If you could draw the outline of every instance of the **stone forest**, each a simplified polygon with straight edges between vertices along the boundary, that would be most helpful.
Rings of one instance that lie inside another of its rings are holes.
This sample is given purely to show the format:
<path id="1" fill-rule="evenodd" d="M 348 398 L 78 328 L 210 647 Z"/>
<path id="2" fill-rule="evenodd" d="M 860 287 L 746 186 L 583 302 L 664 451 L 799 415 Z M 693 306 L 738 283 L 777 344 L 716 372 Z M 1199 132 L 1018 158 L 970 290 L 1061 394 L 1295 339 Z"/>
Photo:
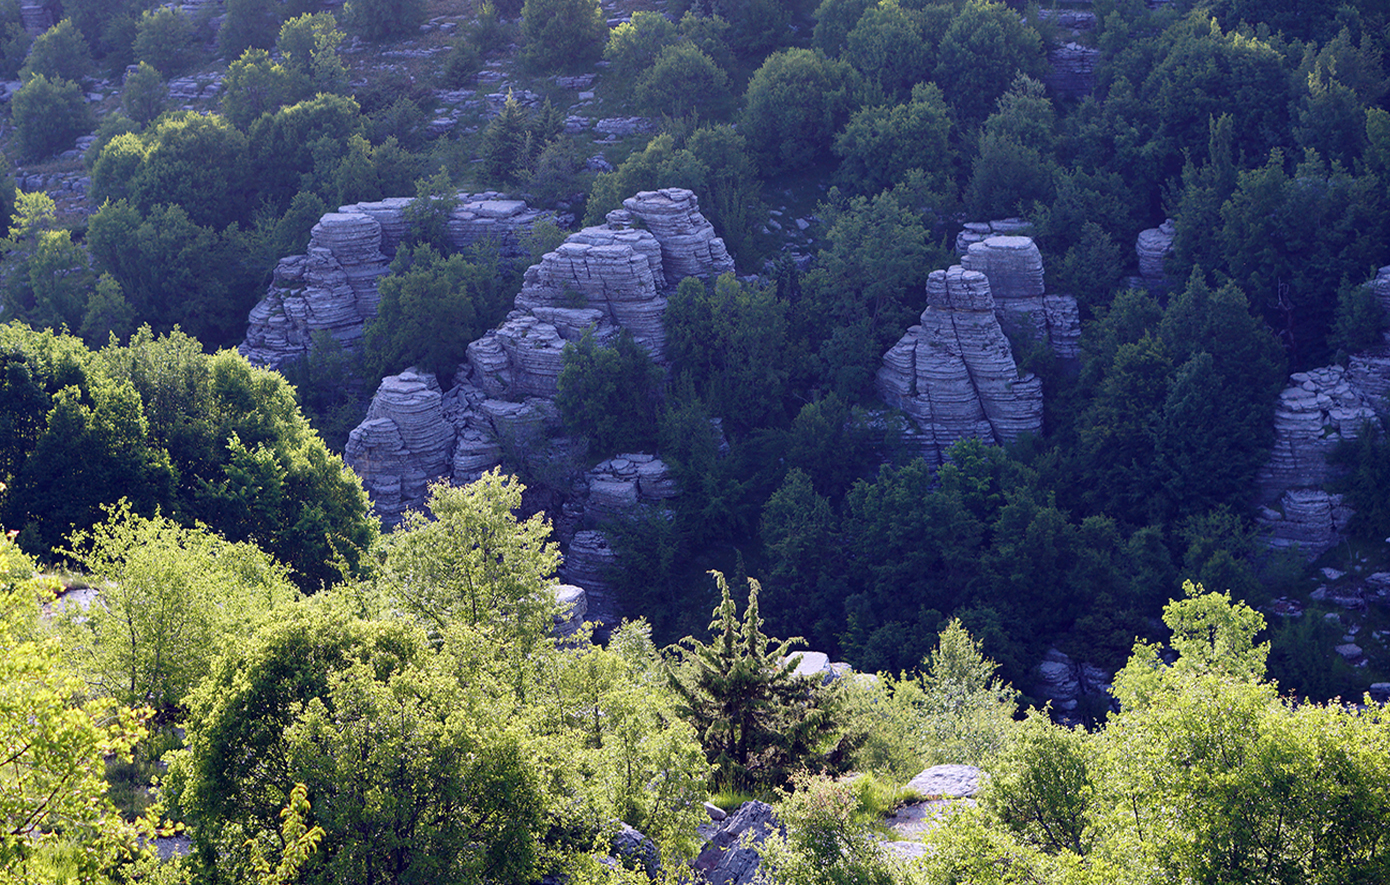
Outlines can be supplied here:
<path id="1" fill-rule="evenodd" d="M 0 0 L 0 479 L 0 883 L 626 885 L 928 885 L 1384 882 L 1390 867 L 1390 313 L 1390 9 L 1373 0 L 204 0 Z"/>

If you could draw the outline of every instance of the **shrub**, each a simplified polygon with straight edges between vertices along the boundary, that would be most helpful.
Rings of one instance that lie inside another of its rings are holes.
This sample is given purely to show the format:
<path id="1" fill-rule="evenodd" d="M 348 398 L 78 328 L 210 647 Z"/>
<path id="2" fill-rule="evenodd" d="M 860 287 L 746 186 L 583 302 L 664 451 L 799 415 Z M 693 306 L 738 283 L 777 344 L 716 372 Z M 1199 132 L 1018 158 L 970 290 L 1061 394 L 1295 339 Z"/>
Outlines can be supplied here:
<path id="1" fill-rule="evenodd" d="M 351 32 L 369 40 L 382 40 L 415 32 L 424 18 L 426 10 L 424 0 L 349 0 L 344 7 L 344 24 Z"/>
<path id="2" fill-rule="evenodd" d="M 525 56 L 530 64 L 543 70 L 556 70 L 580 65 L 597 59 L 601 54 L 607 38 L 607 27 L 599 0 L 526 0 L 522 10 L 522 29 L 526 41 Z"/>
<path id="3" fill-rule="evenodd" d="M 137 69 L 127 75 L 121 97 L 123 109 L 129 118 L 142 125 L 147 124 L 157 117 L 163 111 L 165 99 L 167 95 L 167 87 L 158 70 L 146 61 L 141 61 Z"/>
<path id="4" fill-rule="evenodd" d="M 87 41 L 71 20 L 66 18 L 35 39 L 30 49 L 28 58 L 20 72 L 21 80 L 37 74 L 54 79 L 78 81 L 89 75 L 93 68 L 91 51 Z"/>
<path id="5" fill-rule="evenodd" d="M 29 160 L 39 160 L 72 146 L 77 137 L 89 131 L 91 123 L 86 101 L 81 89 L 76 83 L 62 79 L 50 79 L 42 74 L 35 74 L 15 95 L 10 105 L 21 156 Z"/>
<path id="6" fill-rule="evenodd" d="M 190 65 L 194 57 L 193 34 L 192 25 L 184 14 L 167 7 L 160 7 L 155 10 L 145 12 L 139 21 L 133 46 L 136 58 L 142 63 L 147 63 L 166 76 L 179 73 Z"/>

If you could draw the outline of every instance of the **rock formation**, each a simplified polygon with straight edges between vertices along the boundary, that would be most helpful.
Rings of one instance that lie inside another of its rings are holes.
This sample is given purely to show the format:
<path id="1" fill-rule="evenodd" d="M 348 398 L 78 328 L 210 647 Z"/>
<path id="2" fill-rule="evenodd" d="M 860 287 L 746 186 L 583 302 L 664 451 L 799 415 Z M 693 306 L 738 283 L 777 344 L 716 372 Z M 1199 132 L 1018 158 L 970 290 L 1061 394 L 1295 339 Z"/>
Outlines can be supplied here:
<path id="1" fill-rule="evenodd" d="M 1010 346 L 997 317 L 990 282 L 982 272 L 956 267 L 931 273 L 927 286 L 927 304 L 919 325 L 913 326 L 885 356 L 877 377 L 877 388 L 884 401 L 908 414 L 921 430 L 924 456 L 939 463 L 943 450 L 960 439 L 976 436 L 990 443 L 1014 441 L 1025 432 L 1040 432 L 1042 424 L 1042 382 L 1032 374 L 1020 376 Z"/>
<path id="2" fill-rule="evenodd" d="M 366 419 L 350 436 L 345 459 L 361 476 L 384 523 L 394 525 L 408 507 L 421 505 L 430 478 L 469 482 L 507 458 L 513 466 L 554 475 L 546 482 L 568 496 L 555 521 L 569 543 L 564 579 L 588 591 L 589 618 L 609 622 L 617 620 L 606 578 L 615 554 L 595 526 L 642 503 L 659 503 L 677 492 L 666 465 L 650 454 L 624 454 L 580 474 L 574 441 L 563 436 L 554 402 L 565 346 L 590 333 L 607 342 L 625 330 L 658 361 L 663 360 L 665 293 L 687 275 L 711 277 L 734 270 L 726 248 L 700 213 L 695 195 L 681 188 L 636 194 L 601 225 L 579 231 L 528 269 L 512 311 L 500 326 L 470 344 L 450 390 L 442 394 L 435 378 L 412 370 L 383 380 Z M 257 322 L 244 347 L 270 363 L 307 350 L 307 331 L 327 327 L 347 343 L 361 334 L 361 319 L 387 255 L 401 241 L 405 200 L 349 206 L 323 217 L 308 255 L 282 262 L 281 284 L 257 309 Z M 489 199 L 468 201 L 453 215 L 449 229 L 456 242 L 487 235 L 488 225 L 532 223 L 534 216 L 520 203 Z"/>
<path id="3" fill-rule="evenodd" d="M 1350 379 L 1347 371 L 1338 365 L 1292 374 L 1289 387 L 1282 392 L 1275 414 L 1275 439 L 1270 458 L 1257 477 L 1258 503 L 1262 506 L 1260 520 L 1269 532 L 1269 544 L 1276 548 L 1300 547 L 1311 560 L 1336 543 L 1351 514 L 1338 495 L 1327 492 L 1323 487 L 1337 475 L 1327 458 L 1341 441 L 1355 438 L 1366 423 L 1376 418 L 1372 402 Z"/>
<path id="4" fill-rule="evenodd" d="M 1088 663 L 1078 663 L 1056 648 L 1051 648 L 1045 655 L 1042 662 L 1032 671 L 1035 677 L 1034 696 L 1050 701 L 1054 711 L 1064 716 L 1075 711 L 1081 699 L 1087 697 L 1103 698 L 1106 704 L 1111 704 L 1112 675 L 1098 667 Z"/>
<path id="5" fill-rule="evenodd" d="M 957 236 L 954 247 L 957 256 L 964 256 L 969 250 L 970 246 L 983 241 L 993 236 L 1008 236 L 1021 235 L 1026 236 L 1032 233 L 1031 223 L 1019 218 L 1007 218 L 985 222 L 968 222 L 963 225 L 963 229 Z"/>
<path id="6" fill-rule="evenodd" d="M 993 235 L 970 245 L 961 257 L 961 264 L 965 269 L 979 271 L 988 278 L 997 313 L 1005 331 L 1010 335 L 1048 344 L 1059 359 L 1075 359 L 1079 354 L 1080 327 L 1078 310 L 1074 297 L 1067 295 L 1048 295 L 1045 290 L 1043 264 L 1040 252 L 1031 237 L 1016 235 Z"/>
<path id="7" fill-rule="evenodd" d="M 757 880 L 760 857 L 756 849 L 770 834 L 781 827 L 771 806 L 763 802 L 754 800 L 745 803 L 721 822 L 695 860 L 693 867 L 709 885 L 750 885 Z"/>
<path id="8" fill-rule="evenodd" d="M 313 229 L 306 255 L 288 256 L 278 263 L 265 298 L 251 310 L 246 339 L 238 350 L 254 363 L 277 369 L 308 354 L 314 332 L 327 332 L 348 350 L 359 347 L 365 324 L 375 317 L 379 300 L 375 286 L 406 233 L 406 210 L 412 200 L 406 197 L 347 205 L 324 215 Z M 503 258 L 515 260 L 527 254 L 520 236 L 549 215 L 491 193 L 461 195 L 447 225 L 453 245 L 461 250 L 484 240 L 496 243 Z"/>
<path id="9" fill-rule="evenodd" d="M 1172 253 L 1172 245 L 1175 235 L 1175 225 L 1172 219 L 1166 219 L 1160 227 L 1143 230 L 1139 233 L 1135 246 L 1140 274 L 1145 286 L 1162 286 L 1166 281 L 1165 261 Z"/>
<path id="10" fill-rule="evenodd" d="M 1091 94 L 1096 84 L 1096 71 L 1102 54 L 1098 48 L 1090 47 L 1071 41 L 1049 50 L 1048 57 L 1052 70 L 1045 77 L 1046 84 L 1057 95 L 1068 98 L 1080 98 Z"/>

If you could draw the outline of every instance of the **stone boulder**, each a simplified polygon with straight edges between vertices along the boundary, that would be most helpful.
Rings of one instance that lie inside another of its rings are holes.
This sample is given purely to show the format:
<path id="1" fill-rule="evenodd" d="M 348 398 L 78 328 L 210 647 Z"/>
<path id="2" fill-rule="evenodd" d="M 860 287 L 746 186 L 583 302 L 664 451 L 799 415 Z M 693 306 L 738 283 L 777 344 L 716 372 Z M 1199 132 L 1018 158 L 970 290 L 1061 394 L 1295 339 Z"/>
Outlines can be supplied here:
<path id="1" fill-rule="evenodd" d="M 1175 225 L 1172 219 L 1167 219 L 1159 227 L 1142 230 L 1137 238 L 1135 246 L 1140 274 L 1145 282 L 1152 285 L 1162 285 L 1166 280 L 1166 259 L 1172 255 L 1172 244 L 1175 237 Z"/>
<path id="2" fill-rule="evenodd" d="M 927 304 L 919 325 L 911 327 L 885 356 L 877 377 L 877 388 L 884 401 L 908 414 L 920 430 L 923 455 L 939 463 L 944 449 L 963 438 L 978 437 L 990 443 L 1014 441 L 1025 432 L 1040 432 L 1042 424 L 1042 382 L 1032 374 L 1020 376 L 1009 343 L 996 316 L 990 283 L 983 273 L 956 266 L 930 274 L 927 286 Z"/>
<path id="3" fill-rule="evenodd" d="M 1075 359 L 1079 354 L 1079 313 L 1074 297 L 1067 295 L 1048 295 L 1045 288 L 1044 269 L 1041 254 L 1031 237 L 1019 235 L 993 235 L 970 245 L 961 258 L 961 267 L 983 273 L 989 281 L 996 312 L 1006 333 L 1049 345 L 1059 359 Z"/>
<path id="4" fill-rule="evenodd" d="M 1109 704 L 1113 678 L 1111 674 L 1089 663 L 1078 663 L 1056 648 L 1051 648 L 1045 655 L 1042 662 L 1033 670 L 1035 696 L 1051 702 L 1054 711 L 1063 714 L 1069 714 L 1076 710 L 1081 699 L 1088 697 L 1104 698 Z"/>
<path id="5" fill-rule="evenodd" d="M 345 461 L 362 479 L 377 513 L 388 526 L 398 524 L 406 509 L 424 503 L 429 480 L 451 476 L 456 429 L 445 418 L 441 391 L 434 375 L 409 370 L 383 379 L 369 407 L 366 420 L 351 432 L 344 454 Z"/>
<path id="6" fill-rule="evenodd" d="M 747 802 L 721 822 L 692 866 L 708 885 L 752 885 L 756 880 L 760 859 L 755 846 L 760 844 L 773 832 L 782 830 L 772 807 L 766 803 L 754 800 Z"/>
<path id="7" fill-rule="evenodd" d="M 568 637 L 577 632 L 586 620 L 588 609 L 586 591 L 581 587 L 569 584 L 558 584 L 551 588 L 561 611 L 554 617 L 554 634 L 560 637 Z"/>

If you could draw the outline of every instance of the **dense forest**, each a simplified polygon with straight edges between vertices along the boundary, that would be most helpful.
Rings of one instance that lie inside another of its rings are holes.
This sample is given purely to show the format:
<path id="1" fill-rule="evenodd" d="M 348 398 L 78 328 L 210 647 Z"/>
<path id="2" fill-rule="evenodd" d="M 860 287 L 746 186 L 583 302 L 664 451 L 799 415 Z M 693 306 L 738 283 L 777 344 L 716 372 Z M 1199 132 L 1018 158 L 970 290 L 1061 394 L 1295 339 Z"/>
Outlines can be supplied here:
<path id="1" fill-rule="evenodd" d="M 3 149 L 13 168 L 0 187 L 0 519 L 0 882 L 618 882 L 685 875 L 705 803 L 774 798 L 787 830 L 760 849 L 771 882 L 1383 881 L 1388 734 L 1365 689 L 1386 679 L 1390 453 L 1378 399 L 1348 417 L 1315 484 L 1346 508 L 1330 550 L 1273 545 L 1259 495 L 1286 384 L 1384 350 L 1389 319 L 1374 282 L 1390 241 L 1390 11 L 1384 4 L 1207 0 L 1004 3 L 991 0 L 347 0 L 230 0 L 163 6 L 144 0 L 0 0 Z M 577 228 L 599 225 L 633 193 L 688 188 L 732 257 L 736 272 L 669 285 L 658 353 L 630 336 L 582 335 L 565 346 L 548 457 L 501 438 L 502 468 L 471 485 L 434 483 L 421 510 L 385 529 L 342 454 L 380 379 L 413 367 L 454 389 L 476 341 L 506 320 L 532 266 Z M 1009 366 L 1041 388 L 1041 428 L 997 445 L 969 437 L 930 452 L 920 420 L 885 402 L 884 356 L 932 310 L 933 273 L 961 263 L 956 239 L 967 224 L 1005 220 L 1040 250 L 1048 293 L 1073 298 L 1080 339 L 1071 353 L 1009 328 Z M 320 336 L 275 372 L 234 351 L 283 258 L 308 252 L 315 224 L 338 206 L 409 197 L 374 316 L 352 340 Z M 627 452 L 656 454 L 670 469 L 673 495 L 602 518 L 616 558 L 604 578 L 624 619 L 557 635 L 558 524 L 582 471 Z M 957 761 L 991 773 L 979 804 L 932 832 L 921 864 L 885 860 L 875 821 L 924 765 Z M 455 244 L 448 225 L 462 194 L 507 195 L 545 213 L 516 243 Z M 1046 709 L 1036 667 L 1061 655 L 1106 686 L 1066 710 Z M 799 650 L 818 649 L 858 672 L 825 683 L 794 674 Z M 191 838 L 182 860 L 160 863 L 140 850 L 159 831 Z M 1157 276 L 1133 244 L 1163 224 Z M 618 851 L 623 825 L 650 837 L 650 855 Z"/>

